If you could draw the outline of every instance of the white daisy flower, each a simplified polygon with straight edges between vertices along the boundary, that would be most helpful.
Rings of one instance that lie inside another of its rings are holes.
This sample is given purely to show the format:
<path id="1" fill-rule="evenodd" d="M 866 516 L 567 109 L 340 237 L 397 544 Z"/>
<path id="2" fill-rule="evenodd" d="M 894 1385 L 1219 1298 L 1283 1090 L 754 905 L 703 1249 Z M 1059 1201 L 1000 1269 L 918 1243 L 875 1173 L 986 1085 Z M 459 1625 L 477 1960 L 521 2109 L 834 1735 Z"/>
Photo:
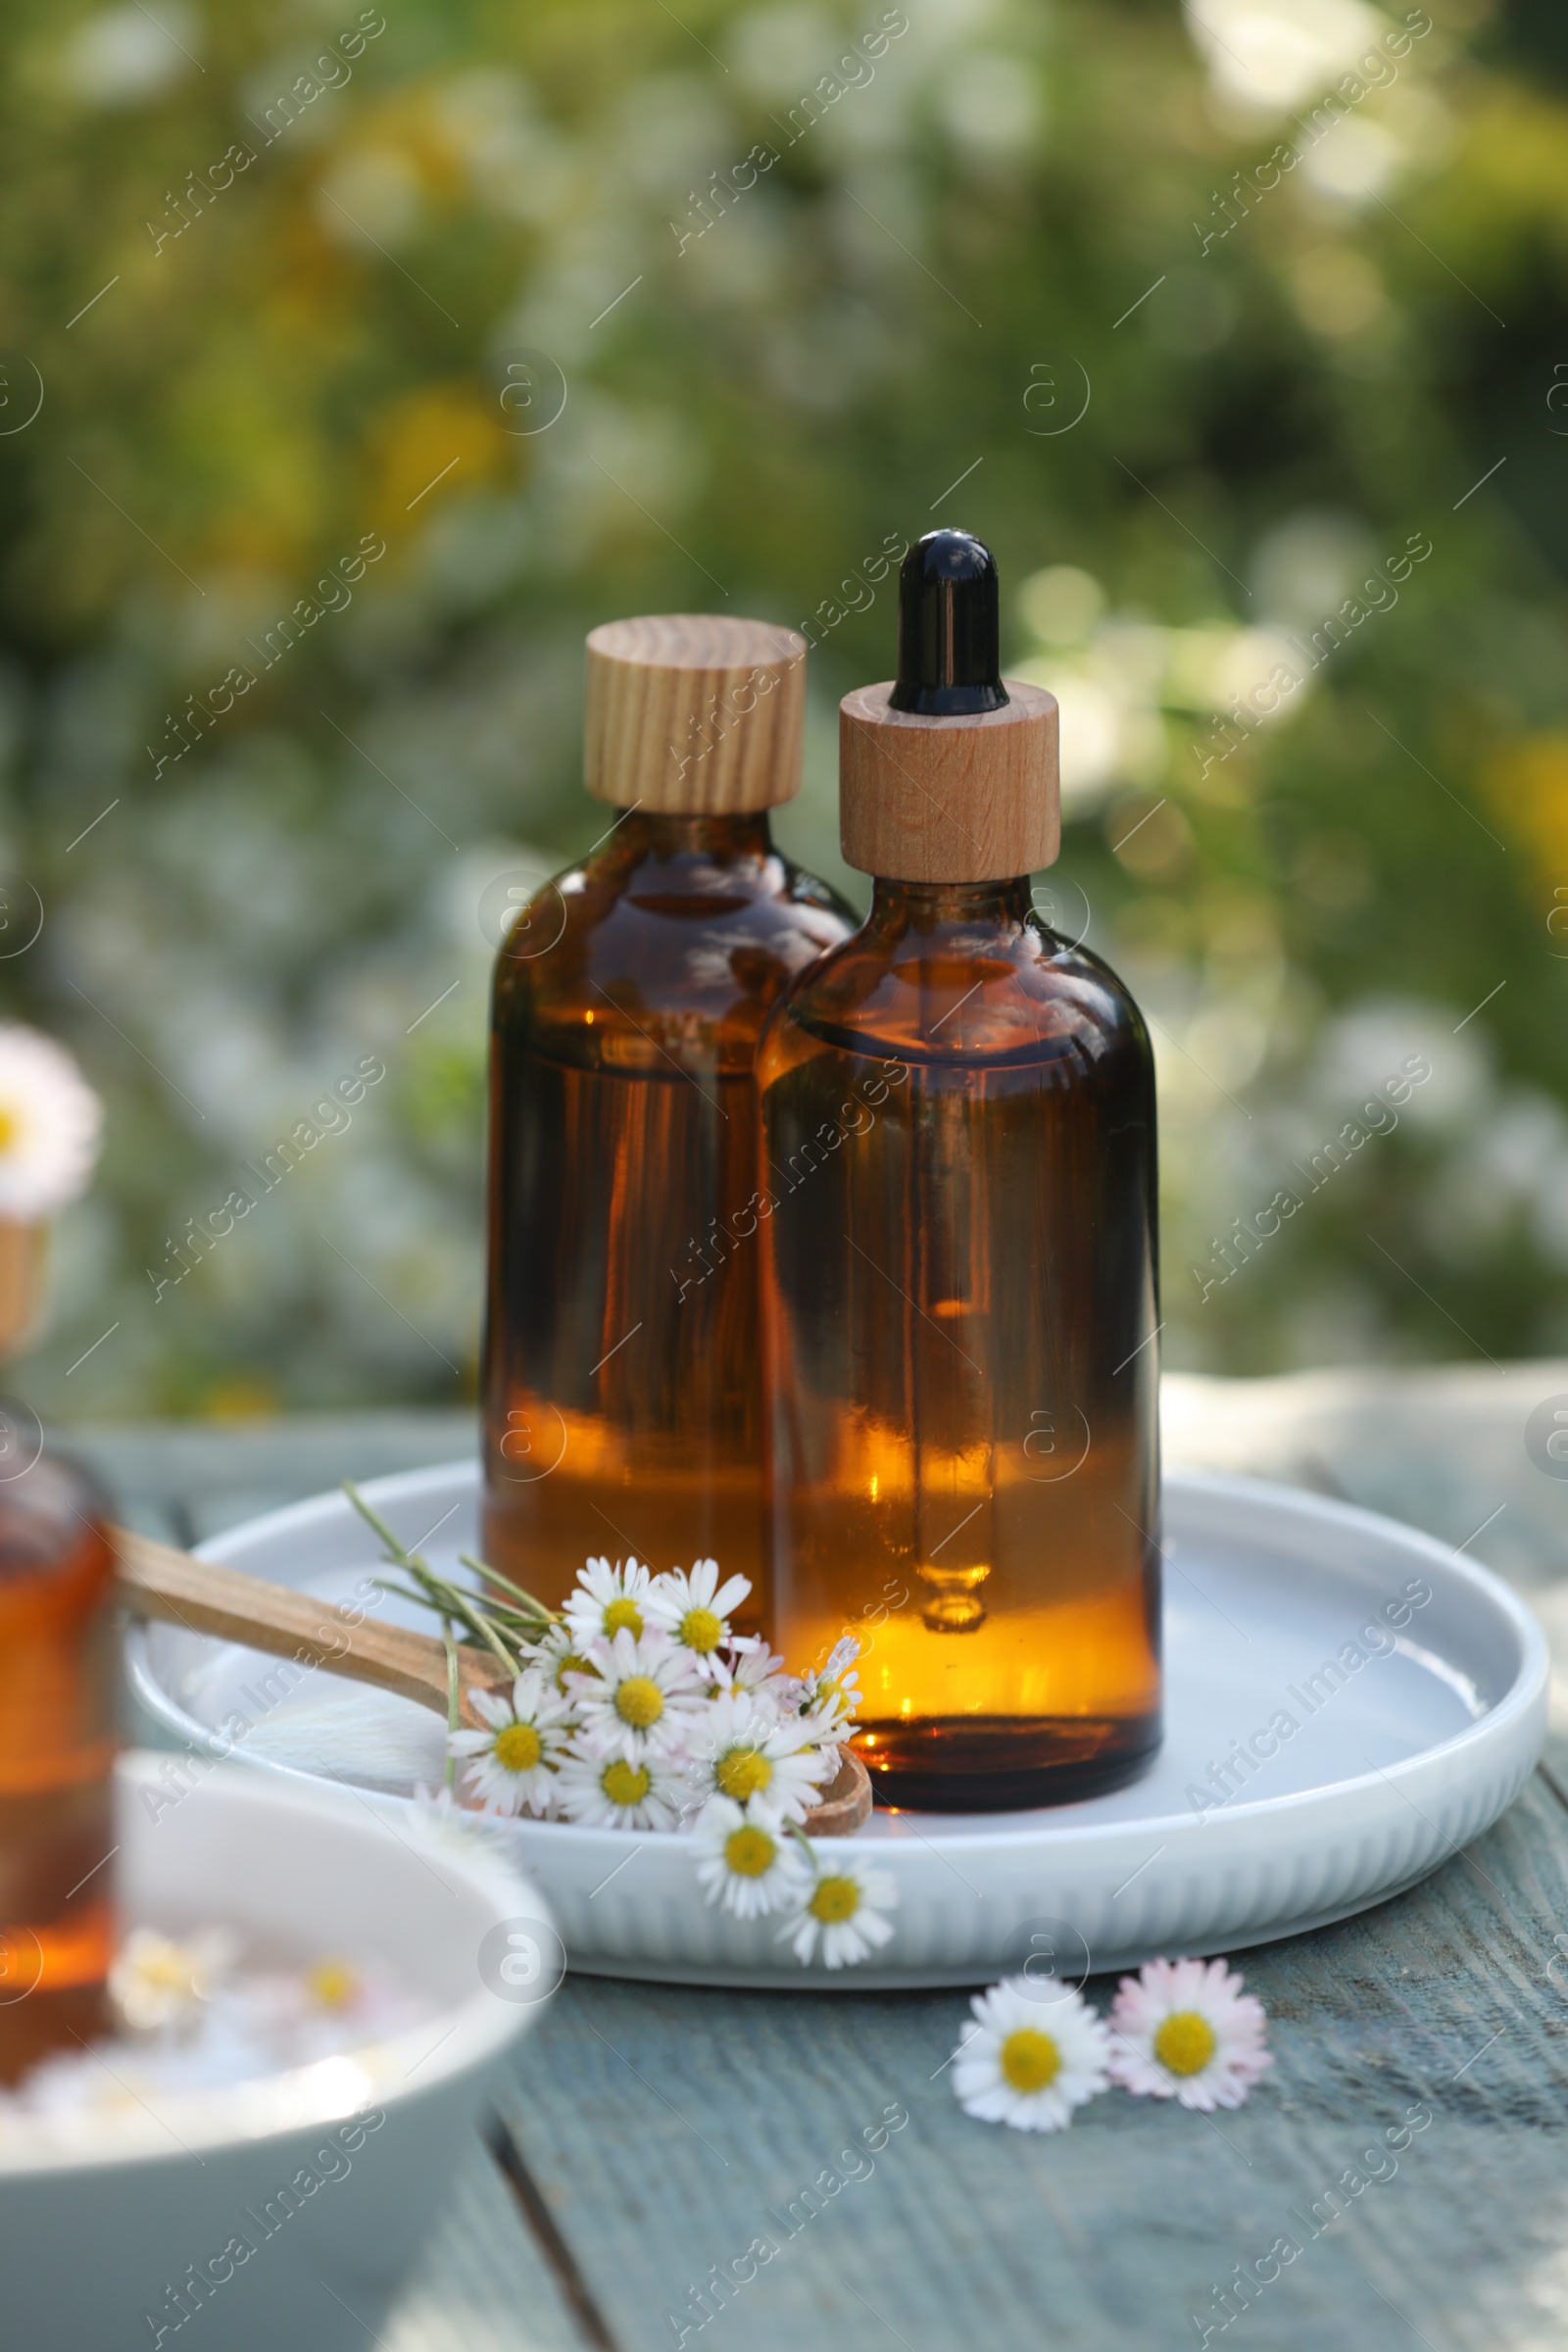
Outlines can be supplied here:
<path id="1" fill-rule="evenodd" d="M 547 1812 L 554 1793 L 556 1766 L 571 1723 L 572 1703 L 554 1689 L 539 1667 L 531 1665 L 515 1681 L 510 1693 L 473 1691 L 469 1703 L 487 1728 L 461 1730 L 448 1736 L 448 1752 L 462 1760 L 466 1786 L 481 1796 L 487 1808 L 505 1815 Z"/>
<path id="2" fill-rule="evenodd" d="M 1109 2061 L 1111 2079 L 1133 2094 L 1176 2098 L 1183 2106 L 1204 2112 L 1240 2106 L 1274 2061 L 1265 2045 L 1266 2014 L 1259 2000 L 1243 1992 L 1243 1978 L 1230 1972 L 1224 1959 L 1156 1959 L 1146 1964 L 1137 1978 L 1123 1977 L 1109 2017 L 1114 2040 Z"/>
<path id="3" fill-rule="evenodd" d="M 618 1752 L 608 1752 L 597 1742 L 581 1734 L 569 1742 L 557 1777 L 557 1807 L 564 1817 L 579 1825 L 628 1830 L 670 1831 L 677 1827 L 682 1794 L 678 1776 L 666 1761 L 651 1751 L 634 1763 Z"/>
<path id="4" fill-rule="evenodd" d="M 765 1642 L 743 1636 L 730 1643 L 727 1652 L 713 1652 L 704 1665 L 718 1689 L 746 1691 L 776 1715 L 796 1706 L 799 1685 L 796 1679 L 781 1672 L 785 1660 L 771 1651 Z"/>
<path id="5" fill-rule="evenodd" d="M 650 1752 L 668 1757 L 690 1738 L 702 1701 L 696 1688 L 696 1666 L 693 1653 L 676 1645 L 662 1631 L 651 1631 L 639 1639 L 623 1626 L 609 1642 L 593 1642 L 589 1654 L 598 1679 L 569 1675 L 565 1687 L 576 1707 L 579 1725 L 607 1753 L 614 1751 L 636 1764 Z"/>
<path id="6" fill-rule="evenodd" d="M 850 1724 L 860 1702 L 858 1672 L 853 1669 L 860 1651 L 858 1638 L 846 1635 L 835 1644 L 821 1670 L 800 1679 L 799 1713 L 833 1735 Z"/>
<path id="7" fill-rule="evenodd" d="M 366 1981 L 353 1963 L 341 1958 L 325 1956 L 308 1965 L 303 1976 L 304 1990 L 311 2003 L 328 2010 L 342 2010 L 356 2008 L 362 2004 Z"/>
<path id="8" fill-rule="evenodd" d="M 108 1993 L 121 2025 L 134 2034 L 188 2034 L 196 2031 L 204 2004 L 210 2003 L 232 1972 L 239 1954 L 238 1939 L 226 1929 L 206 1929 L 178 1941 L 145 1926 L 132 1930 L 111 1963 L 108 1979 Z"/>
<path id="9" fill-rule="evenodd" d="M 758 1798 L 789 1820 L 804 1820 L 830 1770 L 830 1759 L 796 1718 L 778 1719 L 744 1689 L 721 1691 L 702 1712 L 692 1728 L 692 1753 L 687 1769 L 690 1782 L 704 1797 L 718 1793 L 742 1804 Z"/>
<path id="10" fill-rule="evenodd" d="M 720 1585 L 718 1564 L 710 1558 L 695 1561 L 689 1573 L 676 1569 L 654 1578 L 642 1610 L 647 1623 L 662 1628 L 675 1642 L 692 1650 L 705 1660 L 733 1639 L 728 1614 L 752 1592 L 751 1580 L 737 1574 Z"/>
<path id="11" fill-rule="evenodd" d="M 1106 2088 L 1108 2081 L 1108 2029 L 1075 1990 L 1043 2008 L 1034 1985 L 1020 1977 L 1007 1980 L 973 1997 L 971 2007 L 979 2025 L 954 2054 L 954 2089 L 966 2112 L 987 2122 L 1004 2122 L 1015 2129 L 1048 2132 L 1068 2127 L 1074 2109 Z"/>
<path id="12" fill-rule="evenodd" d="M 0 1023 L 0 1216 L 25 1223 L 49 1216 L 84 1192 L 99 1153 L 103 1115 L 100 1100 L 85 1083 L 73 1056 L 54 1040 L 23 1024 Z"/>
<path id="13" fill-rule="evenodd" d="M 899 1890 L 891 1873 L 869 1866 L 848 1863 L 831 1869 L 820 1869 L 798 1919 L 785 1922 L 777 1940 L 791 1940 L 796 1957 L 805 1964 L 813 1960 L 818 1934 L 821 1938 L 823 1962 L 829 1970 L 858 1963 L 890 1939 L 895 1930 L 885 1914 L 899 1905 Z"/>
<path id="14" fill-rule="evenodd" d="M 580 1643 L 566 1623 L 559 1622 L 552 1625 L 536 1643 L 529 1645 L 527 1653 L 557 1690 L 564 1694 L 568 1692 L 567 1675 L 595 1676 L 599 1670 L 587 1653 L 589 1642 Z"/>
<path id="15" fill-rule="evenodd" d="M 417 1821 L 421 1828 L 438 1835 L 460 1830 L 465 1826 L 457 1819 L 457 1801 L 453 1788 L 444 1784 L 433 1789 L 422 1780 L 415 1784 L 413 1798 Z"/>
<path id="16" fill-rule="evenodd" d="M 697 1874 L 710 1903 L 716 1902 L 740 1919 L 764 1915 L 800 1898 L 807 1881 L 806 1865 L 778 1813 L 758 1800 L 745 1807 L 724 1795 L 710 1797 L 699 1817 L 694 1835 L 698 1850 Z"/>
<path id="17" fill-rule="evenodd" d="M 413 1794 L 417 1825 L 427 1834 L 469 1851 L 480 1850 L 503 1856 L 514 1864 L 514 1856 L 498 1815 L 463 1801 L 453 1787 L 444 1784 L 434 1790 L 422 1783 L 416 1783 Z"/>
<path id="18" fill-rule="evenodd" d="M 594 1557 L 578 1573 L 576 1588 L 564 1605 L 564 1622 L 579 1648 L 598 1639 L 610 1640 L 623 1629 L 640 1638 L 645 1629 L 644 1608 L 651 1585 L 651 1571 L 633 1558 L 612 1565 L 604 1557 Z"/>

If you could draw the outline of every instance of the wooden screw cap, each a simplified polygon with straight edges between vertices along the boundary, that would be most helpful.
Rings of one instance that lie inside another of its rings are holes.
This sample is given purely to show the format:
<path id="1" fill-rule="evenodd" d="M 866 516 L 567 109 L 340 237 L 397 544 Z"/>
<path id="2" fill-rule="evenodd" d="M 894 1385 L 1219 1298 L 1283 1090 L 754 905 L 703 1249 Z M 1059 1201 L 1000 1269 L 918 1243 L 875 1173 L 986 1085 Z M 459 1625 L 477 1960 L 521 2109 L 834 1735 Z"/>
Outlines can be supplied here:
<path id="1" fill-rule="evenodd" d="M 890 708 L 892 681 L 859 688 L 840 705 L 841 847 L 847 862 L 859 870 L 891 880 L 959 883 L 1005 879 L 1034 871 L 1054 861 L 1059 850 L 1058 707 L 1048 690 L 1008 679 L 1002 708 L 958 715 L 931 715 Z"/>
<path id="2" fill-rule="evenodd" d="M 587 638 L 585 782 L 588 792 L 612 805 L 668 812 L 734 813 L 760 810 L 787 801 L 799 791 L 805 692 L 806 640 L 787 627 L 748 618 L 696 614 L 634 617 L 597 627 Z"/>

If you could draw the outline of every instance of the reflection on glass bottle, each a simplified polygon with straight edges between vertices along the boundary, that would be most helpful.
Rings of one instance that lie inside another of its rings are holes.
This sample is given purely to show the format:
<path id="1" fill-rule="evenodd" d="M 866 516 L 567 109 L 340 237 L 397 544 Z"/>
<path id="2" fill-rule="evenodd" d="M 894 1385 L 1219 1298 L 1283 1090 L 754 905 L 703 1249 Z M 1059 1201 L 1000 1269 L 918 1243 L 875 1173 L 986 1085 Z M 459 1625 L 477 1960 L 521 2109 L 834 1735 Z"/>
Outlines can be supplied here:
<path id="1" fill-rule="evenodd" d="M 556 1605 L 589 1554 L 628 1555 L 664 1568 L 710 1554 L 754 1584 L 746 1622 L 758 1621 L 764 1592 L 756 1252 L 760 1219 L 754 1056 L 764 1012 L 785 983 L 854 925 L 851 910 L 773 849 L 766 809 L 797 790 L 805 644 L 791 632 L 758 623 L 692 617 L 617 623 L 590 638 L 589 787 L 626 811 L 594 854 L 544 891 L 509 933 L 497 965 L 493 1019 L 483 1543 L 487 1558 Z"/>
<path id="2" fill-rule="evenodd" d="M 1134 1004 L 1102 962 L 1053 934 L 1033 911 L 1026 873 L 1055 854 L 1054 704 L 1037 689 L 1002 686 L 995 665 L 995 570 L 977 541 L 942 532 L 910 553 L 903 585 L 901 680 L 846 699 L 843 735 L 845 855 L 878 876 L 868 922 L 793 985 L 769 1020 L 759 1057 L 765 1165 L 791 1177 L 764 1228 L 763 1307 L 770 1415 L 775 1642 L 792 1658 L 813 1659 L 847 1628 L 865 1645 L 859 1752 L 883 1801 L 958 1811 L 1045 1803 L 1114 1786 L 1148 1764 L 1159 1733 L 1154 1104 L 1150 1042 Z M 920 637 L 932 572 L 948 607 Z"/>

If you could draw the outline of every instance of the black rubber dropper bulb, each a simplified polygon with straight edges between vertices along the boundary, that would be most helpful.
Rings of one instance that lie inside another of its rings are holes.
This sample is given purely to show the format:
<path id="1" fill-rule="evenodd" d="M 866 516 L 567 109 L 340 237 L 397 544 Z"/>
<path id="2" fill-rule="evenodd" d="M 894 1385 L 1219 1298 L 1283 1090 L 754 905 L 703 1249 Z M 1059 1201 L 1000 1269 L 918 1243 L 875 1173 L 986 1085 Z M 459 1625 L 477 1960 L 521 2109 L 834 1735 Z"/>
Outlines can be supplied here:
<path id="1" fill-rule="evenodd" d="M 898 678 L 888 701 L 893 710 L 929 715 L 975 714 L 999 709 L 1009 701 L 1000 675 L 998 568 L 989 549 L 971 534 L 953 528 L 927 533 L 908 550 L 900 572 Z"/>

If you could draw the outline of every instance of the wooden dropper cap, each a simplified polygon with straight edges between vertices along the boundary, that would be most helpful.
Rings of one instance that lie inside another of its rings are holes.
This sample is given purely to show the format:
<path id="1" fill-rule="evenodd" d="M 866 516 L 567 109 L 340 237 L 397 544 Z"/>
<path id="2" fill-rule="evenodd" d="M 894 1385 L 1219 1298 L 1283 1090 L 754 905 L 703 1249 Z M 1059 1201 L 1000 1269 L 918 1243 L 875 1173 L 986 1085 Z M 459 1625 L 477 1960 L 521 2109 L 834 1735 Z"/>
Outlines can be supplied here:
<path id="1" fill-rule="evenodd" d="M 792 799 L 800 788 L 807 641 L 788 627 L 741 617 L 674 614 L 637 617 L 605 624 L 588 634 L 584 773 L 587 791 L 608 803 L 657 811 L 721 814 L 761 810 Z"/>
<path id="2" fill-rule="evenodd" d="M 968 533 L 947 530 L 929 533 L 909 550 L 900 571 L 899 679 L 858 689 L 840 705 L 841 846 L 850 865 L 884 879 L 933 883 L 963 883 L 1014 878 L 1053 863 L 1059 851 L 1058 711 L 1054 698 L 1042 688 L 1000 678 L 997 572 L 990 551 Z"/>

